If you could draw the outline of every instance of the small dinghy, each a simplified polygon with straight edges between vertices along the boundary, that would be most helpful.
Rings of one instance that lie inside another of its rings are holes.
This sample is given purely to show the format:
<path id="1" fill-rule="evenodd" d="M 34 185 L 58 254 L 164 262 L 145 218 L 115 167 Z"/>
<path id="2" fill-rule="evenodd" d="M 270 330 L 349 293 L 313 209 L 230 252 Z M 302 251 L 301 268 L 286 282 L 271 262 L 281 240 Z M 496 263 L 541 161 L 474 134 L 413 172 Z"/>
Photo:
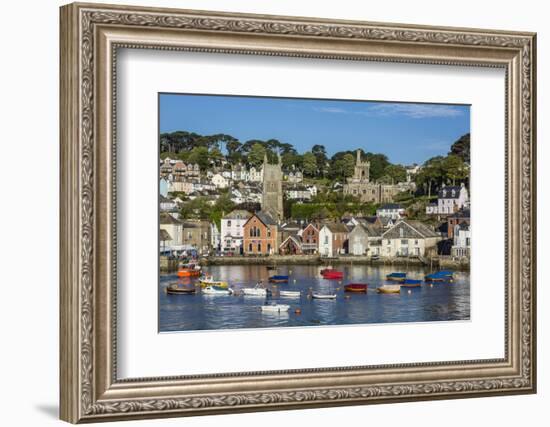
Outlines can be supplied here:
<path id="1" fill-rule="evenodd" d="M 451 271 L 447 271 L 443 270 L 445 271 L 439 271 L 425 276 L 425 281 L 428 282 L 452 282 L 453 280 L 453 272 Z"/>
<path id="2" fill-rule="evenodd" d="M 323 273 L 322 274 L 323 278 L 328 279 L 332 279 L 336 280 L 338 279 L 342 279 L 344 275 L 344 273 L 339 271 L 333 270 L 329 270 L 331 271 L 326 271 Z"/>
<path id="3" fill-rule="evenodd" d="M 392 293 L 400 293 L 401 285 L 384 285 L 377 288 L 377 290 L 378 293 L 383 293 L 387 294 Z"/>
<path id="4" fill-rule="evenodd" d="M 386 280 L 391 281 L 402 282 L 406 280 L 406 273 L 398 272 L 394 272 L 390 274 L 389 273 L 386 277 Z"/>
<path id="5" fill-rule="evenodd" d="M 270 290 L 263 287 L 261 283 L 259 283 L 253 288 L 242 288 L 242 291 L 243 295 L 248 296 L 253 296 L 266 297 L 272 294 Z"/>
<path id="6" fill-rule="evenodd" d="M 279 293 L 280 297 L 291 298 L 298 298 L 301 296 L 301 292 L 299 291 L 280 291 Z"/>
<path id="7" fill-rule="evenodd" d="M 183 286 L 180 285 L 176 283 L 172 284 L 170 284 L 166 289 L 166 293 L 171 295 L 182 294 L 182 295 L 189 294 L 195 294 L 196 291 L 195 287 Z"/>
<path id="8" fill-rule="evenodd" d="M 312 298 L 317 299 L 329 299 L 331 300 L 336 299 L 337 295 L 335 294 L 326 294 L 312 293 Z"/>
<path id="9" fill-rule="evenodd" d="M 273 304 L 268 304 L 261 306 L 262 313 L 263 312 L 278 312 L 276 313 L 286 312 L 289 310 L 290 306 L 286 304 L 282 304 L 272 303 Z"/>
<path id="10" fill-rule="evenodd" d="M 400 286 L 406 288 L 416 288 L 421 287 L 421 285 L 422 281 L 420 280 L 407 279 L 401 283 Z"/>
<path id="11" fill-rule="evenodd" d="M 351 283 L 344 286 L 344 291 L 346 292 L 363 293 L 367 293 L 368 285 L 369 284 L 355 283 Z"/>
<path id="12" fill-rule="evenodd" d="M 232 289 L 227 289 L 215 286 L 206 286 L 202 291 L 203 294 L 208 295 L 228 295 L 232 294 Z"/>
<path id="13" fill-rule="evenodd" d="M 274 283 L 288 283 L 289 279 L 288 275 L 275 275 L 268 278 L 269 282 Z"/>

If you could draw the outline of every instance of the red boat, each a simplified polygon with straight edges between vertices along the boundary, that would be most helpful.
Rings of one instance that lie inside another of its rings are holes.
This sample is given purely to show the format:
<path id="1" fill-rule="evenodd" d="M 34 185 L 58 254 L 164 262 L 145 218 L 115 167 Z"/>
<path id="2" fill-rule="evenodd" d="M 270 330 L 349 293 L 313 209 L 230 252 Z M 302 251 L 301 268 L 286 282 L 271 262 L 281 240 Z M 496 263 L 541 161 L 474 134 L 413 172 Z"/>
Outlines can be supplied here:
<path id="1" fill-rule="evenodd" d="M 345 292 L 366 293 L 368 288 L 368 284 L 356 283 L 351 283 L 344 286 L 344 288 Z"/>
<path id="2" fill-rule="evenodd" d="M 327 271 L 323 273 L 322 274 L 324 279 L 342 279 L 344 275 L 343 272 L 332 270 L 331 271 Z"/>

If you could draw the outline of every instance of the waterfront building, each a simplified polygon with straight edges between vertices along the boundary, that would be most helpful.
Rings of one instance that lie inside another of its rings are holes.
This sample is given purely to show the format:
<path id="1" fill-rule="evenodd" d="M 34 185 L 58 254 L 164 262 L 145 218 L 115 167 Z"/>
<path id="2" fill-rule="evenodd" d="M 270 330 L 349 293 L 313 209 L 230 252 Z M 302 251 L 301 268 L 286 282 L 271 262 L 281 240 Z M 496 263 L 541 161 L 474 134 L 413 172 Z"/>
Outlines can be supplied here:
<path id="1" fill-rule="evenodd" d="M 210 224 L 210 244 L 211 248 L 215 251 L 219 251 L 221 248 L 221 234 L 216 223 L 212 222 Z"/>
<path id="2" fill-rule="evenodd" d="M 346 253 L 345 247 L 347 243 L 348 235 L 348 229 L 343 223 L 329 223 L 322 226 L 319 232 L 319 255 L 324 256 L 332 257 Z"/>
<path id="3" fill-rule="evenodd" d="M 405 213 L 405 209 L 401 205 L 392 203 L 388 203 L 381 206 L 377 209 L 376 213 L 378 217 L 387 217 L 395 220 L 403 217 Z"/>
<path id="4" fill-rule="evenodd" d="M 382 257 L 406 257 L 410 256 L 415 257 L 433 255 L 437 254 L 437 244 L 441 239 L 441 235 L 437 233 L 426 225 L 418 221 L 404 220 L 399 220 L 393 227 L 381 234 Z"/>
<path id="5" fill-rule="evenodd" d="M 161 212 L 159 220 L 160 226 L 160 230 L 164 230 L 170 238 L 170 239 L 163 242 L 166 248 L 171 248 L 183 245 L 182 244 L 182 240 L 183 236 L 182 231 L 182 223 L 178 220 L 166 212 Z"/>
<path id="6" fill-rule="evenodd" d="M 282 179 L 281 160 L 279 155 L 278 158 L 278 163 L 274 165 L 267 162 L 267 153 L 264 157 L 263 170 L 263 180 L 262 203 L 262 210 L 270 216 L 277 222 L 283 220 L 283 202 Z"/>
<path id="7" fill-rule="evenodd" d="M 314 254 L 318 253 L 319 241 L 319 230 L 314 224 L 310 223 L 306 227 L 301 233 L 302 243 L 302 249 L 303 253 L 308 254 Z"/>
<path id="8" fill-rule="evenodd" d="M 282 255 L 299 255 L 303 254 L 302 249 L 302 241 L 300 237 L 296 235 L 291 235 L 284 239 L 279 248 L 279 253 Z"/>
<path id="9" fill-rule="evenodd" d="M 448 238 L 453 238 L 456 225 L 459 225 L 463 223 L 470 224 L 470 209 L 462 209 L 447 217 L 447 226 Z"/>
<path id="10" fill-rule="evenodd" d="M 279 227 L 280 242 L 285 240 L 290 236 L 299 236 L 301 231 L 301 227 L 298 223 L 294 222 L 290 222 L 282 224 Z"/>
<path id="11" fill-rule="evenodd" d="M 382 230 L 378 227 L 363 220 L 361 220 L 351 231 L 349 234 L 349 253 L 355 255 L 380 255 L 380 246 Z"/>
<path id="12" fill-rule="evenodd" d="M 469 199 L 468 192 L 463 182 L 460 186 L 443 186 L 439 192 L 437 203 L 429 204 L 426 208 L 426 213 L 430 215 L 450 215 L 460 210 L 460 209 L 469 208 Z"/>
<path id="13" fill-rule="evenodd" d="M 279 237 L 277 221 L 267 212 L 260 211 L 250 217 L 243 226 L 243 246 L 244 254 L 249 255 L 269 255 L 277 252 L 279 247 Z"/>
<path id="14" fill-rule="evenodd" d="M 392 202 L 395 195 L 403 190 L 407 186 L 388 184 L 370 182 L 370 161 L 361 161 L 361 152 L 357 149 L 356 158 L 356 162 L 353 176 L 347 179 L 343 187 L 344 194 L 355 196 L 363 202 L 381 203 Z"/>
<path id="15" fill-rule="evenodd" d="M 251 213 L 245 210 L 233 210 L 221 219 L 221 228 L 220 232 L 221 236 L 221 248 L 222 252 L 226 253 L 243 254 L 243 246 L 244 230 L 243 226 L 252 215 Z"/>
<path id="16" fill-rule="evenodd" d="M 191 248 L 195 250 L 200 254 L 207 254 L 210 249 L 210 243 L 211 239 L 210 234 L 211 229 L 209 222 L 201 220 L 187 220 L 182 223 L 182 243 L 185 248 Z"/>
<path id="17" fill-rule="evenodd" d="M 464 222 L 460 224 L 454 226 L 454 232 L 453 245 L 451 249 L 451 255 L 454 257 L 470 257 L 471 235 L 470 224 Z"/>

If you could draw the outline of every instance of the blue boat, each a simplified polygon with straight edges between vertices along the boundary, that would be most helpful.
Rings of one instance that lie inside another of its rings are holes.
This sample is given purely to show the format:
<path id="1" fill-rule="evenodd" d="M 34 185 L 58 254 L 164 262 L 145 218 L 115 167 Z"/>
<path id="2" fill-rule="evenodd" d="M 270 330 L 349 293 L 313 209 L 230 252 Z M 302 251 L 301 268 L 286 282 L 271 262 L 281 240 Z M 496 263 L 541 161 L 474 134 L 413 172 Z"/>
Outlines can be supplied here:
<path id="1" fill-rule="evenodd" d="M 402 282 L 406 280 L 406 273 L 398 272 L 394 272 L 392 273 L 387 275 L 386 278 L 387 280 L 392 281 Z"/>
<path id="2" fill-rule="evenodd" d="M 411 288 L 413 288 L 420 287 L 422 282 L 421 280 L 405 279 L 401 284 L 402 287 Z"/>
<path id="3" fill-rule="evenodd" d="M 452 282 L 453 276 L 453 272 L 451 271 L 447 271 L 443 270 L 445 271 L 439 271 L 425 276 L 425 281 L 430 282 Z"/>
<path id="4" fill-rule="evenodd" d="M 274 283 L 287 283 L 289 280 L 289 276 L 285 275 L 275 275 L 268 278 L 269 282 Z"/>

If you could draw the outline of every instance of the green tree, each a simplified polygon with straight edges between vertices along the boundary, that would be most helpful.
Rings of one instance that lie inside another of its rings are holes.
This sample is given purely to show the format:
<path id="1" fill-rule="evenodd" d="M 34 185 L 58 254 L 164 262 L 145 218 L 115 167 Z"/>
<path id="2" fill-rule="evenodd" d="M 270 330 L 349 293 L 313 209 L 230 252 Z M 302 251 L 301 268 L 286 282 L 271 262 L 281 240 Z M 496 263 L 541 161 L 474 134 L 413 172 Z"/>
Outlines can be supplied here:
<path id="1" fill-rule="evenodd" d="M 406 169 L 402 165 L 390 164 L 384 169 L 384 175 L 388 176 L 390 179 L 392 184 L 395 183 L 402 182 L 406 180 Z"/>
<path id="2" fill-rule="evenodd" d="M 210 165 L 210 161 L 208 148 L 203 146 L 199 146 L 192 149 L 188 157 L 188 161 L 191 163 L 197 163 L 201 170 L 207 170 Z"/>
<path id="3" fill-rule="evenodd" d="M 466 133 L 468 134 L 463 135 L 456 141 L 452 145 L 450 150 L 449 155 L 456 155 L 460 157 L 463 161 L 469 164 L 470 162 L 470 133 Z"/>
<path id="4" fill-rule="evenodd" d="M 364 158 L 370 163 L 370 168 L 369 173 L 370 177 L 370 181 L 375 181 L 382 177 L 385 173 L 385 169 L 390 165 L 390 163 L 386 155 L 380 154 L 369 153 L 364 154 Z"/>
<path id="5" fill-rule="evenodd" d="M 314 177 L 317 173 L 317 160 L 315 156 L 312 152 L 309 151 L 303 154 L 303 170 L 305 175 L 310 177 Z"/>
<path id="6" fill-rule="evenodd" d="M 251 148 L 249 153 L 247 157 L 248 161 L 248 163 L 252 166 L 258 167 L 263 163 L 264 157 L 266 154 L 266 150 L 262 144 L 260 143 L 255 143 Z"/>
<path id="7" fill-rule="evenodd" d="M 468 170 L 467 166 L 461 157 L 455 154 L 451 154 L 446 157 L 443 163 L 443 169 L 446 176 L 448 178 L 451 180 L 453 185 L 456 185 L 457 181 L 465 180 L 468 176 Z"/>

